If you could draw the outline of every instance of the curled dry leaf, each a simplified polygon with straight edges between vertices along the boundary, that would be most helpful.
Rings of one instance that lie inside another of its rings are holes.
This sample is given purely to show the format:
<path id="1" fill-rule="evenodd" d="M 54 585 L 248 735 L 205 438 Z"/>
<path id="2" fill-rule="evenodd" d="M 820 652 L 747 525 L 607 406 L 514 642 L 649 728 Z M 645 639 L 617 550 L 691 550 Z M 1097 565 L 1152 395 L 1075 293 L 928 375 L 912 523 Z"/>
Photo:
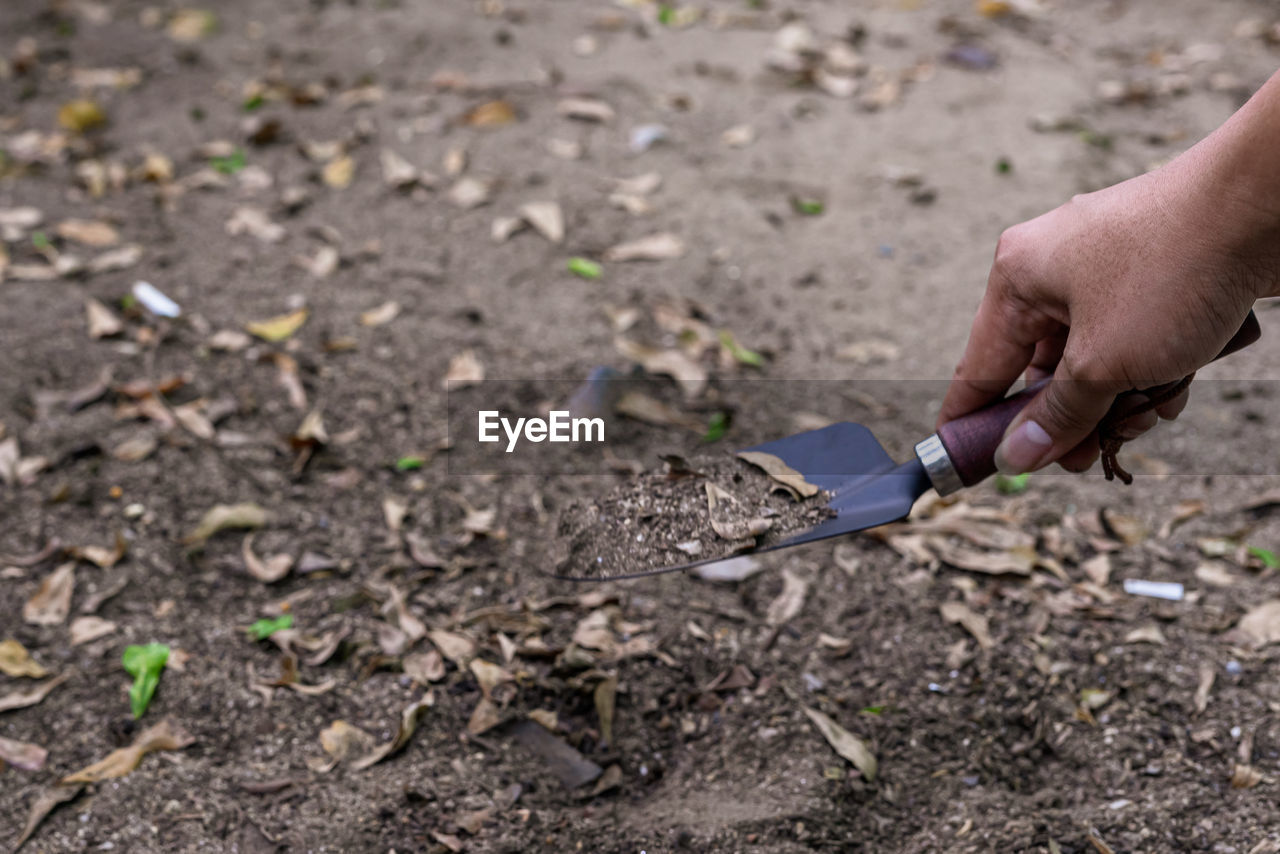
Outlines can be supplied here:
<path id="1" fill-rule="evenodd" d="M 355 169 L 355 160 L 349 155 L 342 155 L 328 162 L 322 169 L 322 179 L 327 186 L 334 189 L 345 189 L 350 185 L 354 177 Z"/>
<path id="2" fill-rule="evenodd" d="M 373 750 L 352 763 L 352 769 L 363 770 L 395 754 L 407 744 L 425 713 L 434 705 L 434 694 L 428 692 L 423 698 L 411 704 L 402 712 L 399 728 L 393 740 Z"/>
<path id="3" fill-rule="evenodd" d="M 116 623 L 91 615 L 79 617 L 73 620 L 69 628 L 69 632 L 72 647 L 91 642 L 114 632 L 117 627 Z"/>
<path id="4" fill-rule="evenodd" d="M 147 754 L 159 750 L 179 750 L 193 743 L 195 739 L 178 727 L 169 718 L 143 731 L 131 745 L 114 751 L 100 761 L 62 779 L 60 783 L 64 785 L 74 783 L 94 783 L 102 780 L 122 777 L 133 771 Z"/>
<path id="5" fill-rule="evenodd" d="M 801 707 L 804 712 L 819 730 L 831 746 L 841 756 L 853 764 L 868 781 L 874 780 L 878 769 L 878 763 L 873 753 L 863 741 L 846 730 L 828 716 L 820 711 L 807 707 Z"/>
<path id="6" fill-rule="evenodd" d="M 611 122 L 615 117 L 615 112 L 612 107 L 603 101 L 597 99 L 579 98 L 565 98 L 558 103 L 556 109 L 558 115 L 576 120 L 603 123 Z"/>
<path id="7" fill-rule="evenodd" d="M 330 245 L 319 246 L 313 257 L 299 256 L 295 257 L 294 262 L 312 276 L 318 279 L 326 279 L 337 269 L 341 259 L 340 251 L 335 247 Z"/>
<path id="8" fill-rule="evenodd" d="M 678 382 L 686 399 L 696 398 L 704 391 L 708 380 L 708 372 L 706 368 L 686 354 L 683 350 L 673 349 L 667 350 L 649 347 L 619 336 L 615 341 L 615 347 L 621 355 L 639 364 L 650 374 L 668 376 Z"/>
<path id="9" fill-rule="evenodd" d="M 330 763 L 321 763 L 314 769 L 322 772 L 326 772 L 355 753 L 367 753 L 374 742 L 373 737 L 363 730 L 342 720 L 336 720 L 320 734 L 321 746 L 331 758 Z"/>
<path id="10" fill-rule="evenodd" d="M 807 580 L 788 569 L 783 569 L 783 589 L 767 608 L 765 619 L 768 625 L 776 628 L 784 625 L 801 612 L 807 595 L 809 585 Z"/>
<path id="11" fill-rule="evenodd" d="M 731 508 L 737 504 L 737 498 L 713 482 L 709 480 L 703 484 L 707 498 L 710 524 L 714 532 L 723 539 L 736 542 L 750 540 L 772 528 L 772 520 L 767 518 L 738 518 Z"/>
<path id="12" fill-rule="evenodd" d="M 673 259 L 683 256 L 686 248 L 683 240 L 673 233 L 663 232 L 613 246 L 606 250 L 603 257 L 607 261 L 621 262 L 632 261 L 652 261 Z"/>
<path id="13" fill-rule="evenodd" d="M 470 717 L 467 726 L 468 734 L 479 735 L 497 726 L 501 721 L 501 711 L 495 702 L 483 695 L 479 700 Z"/>
<path id="14" fill-rule="evenodd" d="M 1166 640 L 1159 627 L 1153 624 L 1148 625 L 1136 628 L 1127 633 L 1124 639 L 1126 643 L 1151 643 L 1159 645 L 1165 644 Z"/>
<path id="15" fill-rule="evenodd" d="M 70 547 L 67 551 L 68 556 L 95 564 L 101 568 L 108 569 L 113 567 L 126 555 L 128 548 L 128 542 L 121 533 L 117 532 L 114 543 L 112 547 L 96 546 Z"/>
<path id="16" fill-rule="evenodd" d="M 253 552 L 252 545 L 253 534 L 247 534 L 244 539 L 242 547 L 242 554 L 247 571 L 256 579 L 265 583 L 274 583 L 284 578 L 289 572 L 293 564 L 293 557 L 286 553 L 278 554 L 262 560 Z"/>
<path id="17" fill-rule="evenodd" d="M 100 221 L 94 221 L 75 219 L 71 219 L 61 222 L 56 229 L 57 234 L 62 238 L 96 248 L 104 248 L 112 246 L 119 242 L 120 236 L 118 231 L 107 223 Z"/>
<path id="18" fill-rule="evenodd" d="M 42 678 L 48 674 L 47 670 L 33 659 L 27 649 L 19 641 L 12 639 L 0 640 L 0 671 L 6 675 L 12 677 Z"/>
<path id="19" fill-rule="evenodd" d="M 483 695 L 487 698 L 491 698 L 492 692 L 497 685 L 514 680 L 514 676 L 497 664 L 478 658 L 473 658 L 468 666 L 475 677 Z"/>
<path id="20" fill-rule="evenodd" d="M 279 342 L 290 338 L 301 328 L 308 318 L 309 310 L 304 307 L 288 313 L 270 318 L 266 320 L 249 322 L 245 326 L 246 330 L 253 335 L 269 342 Z"/>
<path id="21" fill-rule="evenodd" d="M 86 298 L 85 303 L 86 315 L 89 337 L 95 340 L 120 334 L 124 329 L 124 325 L 114 313 L 100 302 L 92 298 Z"/>
<path id="22" fill-rule="evenodd" d="M 487 204 L 491 197 L 495 185 L 493 181 L 473 176 L 466 176 L 458 179 L 447 193 L 448 200 L 457 207 L 463 210 L 470 210 Z"/>
<path id="23" fill-rule="evenodd" d="M 535 230 L 549 241 L 555 244 L 559 244 L 563 242 L 565 234 L 564 216 L 560 205 L 553 201 L 525 203 L 519 210 L 520 217 L 532 226 Z"/>
<path id="24" fill-rule="evenodd" d="M 48 755 L 47 750 L 35 744 L 16 740 L 0 736 L 0 762 L 6 762 L 17 768 L 30 771 L 40 770 L 44 765 Z"/>
<path id="25" fill-rule="evenodd" d="M 361 325 L 368 327 L 375 327 L 385 325 L 395 319 L 402 309 L 398 302 L 392 300 L 361 313 L 360 318 Z"/>
<path id="26" fill-rule="evenodd" d="M 960 625 L 971 634 L 982 649 L 990 649 L 994 644 L 990 632 L 987 618 L 974 612 L 962 602 L 956 601 L 947 601 L 940 606 L 940 613 L 946 622 Z"/>
<path id="27" fill-rule="evenodd" d="M 482 382 L 485 377 L 485 369 L 473 350 L 466 350 L 453 357 L 450 361 L 441 385 L 447 390 L 451 389 L 459 389 Z"/>
<path id="28" fill-rule="evenodd" d="M 613 744 L 613 726 L 615 711 L 618 680 L 616 675 L 612 675 L 597 684 L 593 696 L 598 718 L 600 735 L 603 744 L 609 745 Z"/>
<path id="29" fill-rule="evenodd" d="M 231 505 L 216 505 L 205 513 L 196 527 L 182 542 L 188 545 L 199 545 L 220 531 L 235 529 L 252 529 L 266 526 L 269 514 L 260 506 L 250 502 Z"/>
<path id="30" fill-rule="evenodd" d="M 0 696 L 0 713 L 28 707 L 36 705 L 43 701 L 53 689 L 70 678 L 71 673 L 64 673 L 25 690 L 13 691 Z"/>
<path id="31" fill-rule="evenodd" d="M 1252 766 L 1244 763 L 1235 763 L 1229 785 L 1234 789 L 1249 789 L 1259 784 L 1263 779 L 1262 773 Z"/>
<path id="32" fill-rule="evenodd" d="M 499 127 L 513 123 L 518 119 L 514 108 L 509 102 L 502 100 L 492 100 L 480 104 L 468 111 L 462 118 L 462 123 L 471 127 L 486 128 Z"/>
<path id="33" fill-rule="evenodd" d="M 240 207 L 235 210 L 225 226 L 226 232 L 232 236 L 249 235 L 264 243 L 279 243 L 287 236 L 285 227 L 272 221 L 266 212 L 258 208 L 250 207 Z"/>
<path id="34" fill-rule="evenodd" d="M 385 184 L 393 189 L 402 190 L 410 188 L 419 182 L 419 172 L 410 162 L 393 150 L 384 147 L 380 154 L 380 163 Z"/>
<path id="35" fill-rule="evenodd" d="M 75 562 L 70 562 L 60 566 L 44 579 L 34 596 L 24 604 L 23 617 L 26 622 L 38 625 L 60 625 L 65 621 L 69 613 L 75 581 Z"/>
<path id="36" fill-rule="evenodd" d="M 1271 599 L 1251 608 L 1239 621 L 1231 633 L 1237 641 L 1256 648 L 1280 641 L 1280 599 Z"/>
<path id="37" fill-rule="evenodd" d="M 758 467 L 788 490 L 795 498 L 810 497 L 817 494 L 819 490 L 817 486 L 806 481 L 801 473 L 793 469 L 777 456 L 761 452 L 744 451 L 737 454 L 739 458 Z"/>
<path id="38" fill-rule="evenodd" d="M 47 816 L 60 805 L 76 798 L 84 790 L 84 785 L 57 785 L 47 789 L 32 803 L 27 820 L 20 835 L 15 842 L 12 850 L 15 854 L 32 835 Z"/>
<path id="39" fill-rule="evenodd" d="M 651 425 L 682 427 L 700 435 L 705 432 L 707 426 L 694 417 L 678 410 L 648 395 L 639 392 L 629 391 L 622 395 L 614 406 L 614 410 L 619 414 Z"/>
<path id="40" fill-rule="evenodd" d="M 476 653 L 476 643 L 465 635 L 444 630 L 433 630 L 427 633 L 428 638 L 444 657 L 454 662 L 460 669 L 465 668 Z"/>
<path id="41" fill-rule="evenodd" d="M 142 259 L 144 250 L 139 244 L 129 244 L 116 249 L 109 250 L 98 255 L 88 262 L 86 269 L 91 274 L 99 274 L 124 270 L 137 265 Z"/>
<path id="42" fill-rule="evenodd" d="M 439 651 L 433 649 L 422 653 L 412 653 L 405 656 L 402 662 L 402 667 L 405 675 L 416 682 L 423 685 L 442 680 L 445 675 L 444 659 Z"/>

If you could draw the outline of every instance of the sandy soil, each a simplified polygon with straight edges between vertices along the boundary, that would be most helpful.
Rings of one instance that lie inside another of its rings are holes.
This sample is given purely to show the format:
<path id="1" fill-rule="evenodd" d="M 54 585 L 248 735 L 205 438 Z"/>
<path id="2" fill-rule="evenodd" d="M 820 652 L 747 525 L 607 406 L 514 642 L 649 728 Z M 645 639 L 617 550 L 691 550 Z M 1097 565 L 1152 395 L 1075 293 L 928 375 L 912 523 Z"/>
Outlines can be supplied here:
<path id="1" fill-rule="evenodd" d="M 1217 125 L 1280 63 L 1280 49 L 1241 21 L 1274 22 L 1274 5 L 1246 0 L 1056 4 L 1040 17 L 980 15 L 972 2 L 707 2 L 686 28 L 686 10 L 591 2 L 217 2 L 214 30 L 177 41 L 169 4 L 12 0 L 0 5 L 0 211 L 34 206 L 44 221 L 4 236 L 11 268 L 0 281 L 0 423 L 32 470 L 0 482 L 0 639 L 17 639 L 50 673 L 69 674 L 39 705 L 0 713 L 0 735 L 49 750 L 39 771 L 0 765 L 0 839 L 16 839 L 37 797 L 165 718 L 195 738 L 187 748 L 148 755 L 130 775 L 91 785 L 41 823 L 25 851 L 246 851 L 1151 851 L 1280 851 L 1273 799 L 1280 751 L 1275 651 L 1240 634 L 1240 617 L 1275 594 L 1275 571 L 1241 546 L 1280 550 L 1280 513 L 1243 506 L 1275 487 L 1275 311 L 1260 305 L 1264 341 L 1202 373 L 1186 416 L 1125 452 L 1140 477 L 1129 489 L 1090 476 L 1037 475 L 1019 496 L 976 488 L 944 534 L 925 512 L 908 527 L 760 557 L 761 572 L 727 585 L 680 574 L 586 588 L 544 577 L 536 560 L 561 505 L 609 483 L 608 477 L 465 475 L 451 468 L 444 378 L 468 350 L 490 379 L 582 380 L 596 366 L 631 367 L 616 347 L 618 311 L 680 303 L 685 316 L 763 355 L 761 367 L 740 364 L 717 343 L 700 355 L 710 386 L 693 400 L 662 379 L 653 393 L 700 424 L 731 411 L 725 451 L 837 419 L 867 422 L 898 459 L 930 428 L 1002 228 L 1171 157 Z M 865 60 L 858 96 L 839 98 L 767 68 L 778 29 L 802 20 L 824 48 L 843 41 Z M 327 557 L 268 585 L 247 572 L 240 532 L 183 543 L 209 507 L 246 501 L 270 513 L 253 551 Z M 143 253 L 129 268 L 30 280 L 57 253 L 91 259 L 106 251 L 58 234 L 59 222 L 105 220 Z M 341 720 L 387 743 L 407 706 L 432 702 L 403 751 L 360 771 L 349 757 L 327 772 L 320 734 Z M 342 639 L 323 663 L 297 665 L 305 692 L 274 686 L 282 651 L 246 637 L 244 626 L 287 611 L 305 638 Z M 123 647 L 154 641 L 180 651 L 141 722 L 130 717 Z M 629 423 L 613 452 L 651 467 L 659 453 L 707 450 L 697 429 Z M 518 726 L 534 712 L 602 776 L 568 789 Z M 289 340 L 219 351 L 211 337 L 306 305 L 308 320 Z M 528 230 L 495 243 L 493 220 L 550 199 L 564 211 L 563 244 Z M 23 613 L 44 578 L 75 560 L 71 613 L 39 625 Z M 876 755 L 875 779 L 837 755 L 803 711 L 826 712 Z M 681 237 L 682 256 L 654 262 L 609 262 L 608 247 L 661 231 Z M 451 150 L 466 152 L 463 176 L 494 183 L 488 204 L 465 211 L 449 200 Z M 91 96 L 110 123 L 55 145 L 60 106 Z M 435 188 L 389 189 L 378 160 L 385 147 L 436 176 Z M 182 304 L 183 317 L 167 322 L 120 301 L 143 278 Z M 644 215 L 610 204 L 615 179 L 660 173 Z M 259 208 L 284 229 L 277 243 L 227 231 L 242 206 Z M 136 86 L 79 88 L 73 69 L 140 68 Z M 556 105 L 578 95 L 602 99 L 615 113 L 605 124 L 566 119 Z M 216 139 L 246 154 L 215 186 L 199 186 Z M 1184 582 L 1178 603 L 1124 594 L 1123 578 Z M 123 322 L 116 336 L 87 336 L 85 297 L 97 298 Z M 289 438 L 318 409 L 328 437 L 307 460 Z M 514 109 L 515 121 L 488 129 L 467 124 L 468 111 L 497 99 Z M 124 383 L 185 378 L 139 413 Z M 107 568 L 63 549 L 111 544 L 119 532 L 128 554 Z M 979 71 L 943 59 L 956 44 L 984 47 L 999 64 Z M 69 626 L 89 610 L 115 628 L 73 647 Z M 174 179 L 149 182 L 136 172 L 148 152 L 169 158 Z M 112 388 L 72 412 L 64 393 L 93 386 L 110 367 Z M 634 128 L 662 124 L 668 138 L 639 154 L 629 147 Z M 323 279 L 296 263 L 334 247 L 341 263 Z M 572 255 L 603 261 L 602 278 L 582 279 L 565 270 Z M 245 121 L 280 121 L 276 142 L 248 141 Z M 347 188 L 325 172 L 346 151 L 356 170 Z M 155 440 L 144 460 L 119 459 L 121 442 Z M 324 92 L 312 106 L 279 97 L 285 86 Z M 394 300 L 390 321 L 362 326 L 359 315 Z M 731 148 L 721 134 L 745 123 L 755 141 Z M 550 139 L 581 146 L 577 160 L 549 153 Z M 93 169 L 126 176 L 93 195 Z M 0 697 L 36 683 L 0 675 Z M 675 350 L 682 340 L 667 329 L 648 343 Z M 875 110 L 861 97 L 901 86 Z M 1113 82 L 1136 97 L 1108 101 Z"/>

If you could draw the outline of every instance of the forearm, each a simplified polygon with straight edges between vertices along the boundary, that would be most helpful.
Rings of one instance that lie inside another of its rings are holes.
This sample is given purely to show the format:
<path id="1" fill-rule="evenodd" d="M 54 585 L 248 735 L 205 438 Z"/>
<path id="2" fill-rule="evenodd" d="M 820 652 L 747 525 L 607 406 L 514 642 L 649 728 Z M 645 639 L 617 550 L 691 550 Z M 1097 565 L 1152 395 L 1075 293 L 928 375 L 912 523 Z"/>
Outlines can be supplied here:
<path id="1" fill-rule="evenodd" d="M 1275 73 L 1244 106 L 1212 134 L 1165 167 L 1193 212 L 1189 220 L 1205 230 L 1199 235 L 1187 235 L 1191 239 L 1218 239 L 1241 263 L 1245 284 L 1257 297 L 1280 296 L 1280 72 Z"/>

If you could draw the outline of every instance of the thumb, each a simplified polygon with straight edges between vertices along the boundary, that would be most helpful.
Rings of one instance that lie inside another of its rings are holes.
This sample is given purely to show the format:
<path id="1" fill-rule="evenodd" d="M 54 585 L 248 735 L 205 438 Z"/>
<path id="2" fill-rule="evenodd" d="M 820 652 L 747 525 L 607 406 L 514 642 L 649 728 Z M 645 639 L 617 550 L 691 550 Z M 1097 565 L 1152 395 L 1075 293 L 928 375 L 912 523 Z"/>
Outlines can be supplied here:
<path id="1" fill-rule="evenodd" d="M 1064 363 L 1060 363 L 1054 376 L 1011 424 L 995 454 L 996 467 L 1004 474 L 1017 474 L 1037 470 L 1053 462 L 1074 448 L 1090 435 L 1107 413 L 1119 391 L 1113 384 L 1072 378 Z"/>

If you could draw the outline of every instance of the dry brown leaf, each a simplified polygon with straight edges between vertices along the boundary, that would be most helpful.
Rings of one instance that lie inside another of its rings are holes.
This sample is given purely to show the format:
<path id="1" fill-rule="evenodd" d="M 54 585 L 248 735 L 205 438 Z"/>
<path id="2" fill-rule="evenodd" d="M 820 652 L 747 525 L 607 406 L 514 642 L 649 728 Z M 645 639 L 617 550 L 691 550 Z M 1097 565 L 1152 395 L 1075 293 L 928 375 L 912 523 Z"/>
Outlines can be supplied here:
<path id="1" fill-rule="evenodd" d="M 42 678 L 48 674 L 47 670 L 33 659 L 27 649 L 19 641 L 12 639 L 6 639 L 0 643 L 0 671 L 6 675 L 12 677 Z"/>
<path id="2" fill-rule="evenodd" d="M 448 191 L 446 195 L 449 201 L 457 207 L 463 210 L 470 210 L 487 204 L 491 197 L 496 184 L 492 180 L 471 176 L 466 176 L 458 179 Z"/>
<path id="3" fill-rule="evenodd" d="M 58 785 L 46 789 L 32 804 L 22 832 L 15 842 L 11 852 L 15 854 L 32 835 L 42 822 L 56 807 L 77 797 L 84 789 L 83 785 L 66 786 Z"/>
<path id="4" fill-rule="evenodd" d="M 704 483 L 711 526 L 714 532 L 723 539 L 733 542 L 747 541 L 768 531 L 772 526 L 774 520 L 767 518 L 756 518 L 746 519 L 734 518 L 730 505 L 737 505 L 737 500 L 728 492 L 709 480 Z"/>
<path id="5" fill-rule="evenodd" d="M 767 625 L 777 628 L 784 625 L 801 612 L 808 592 L 809 584 L 807 580 L 788 569 L 784 569 L 782 573 L 783 579 L 783 587 L 780 593 L 767 607 L 765 618 Z"/>
<path id="6" fill-rule="evenodd" d="M 335 246 L 325 245 L 317 248 L 315 255 L 311 257 L 295 256 L 294 263 L 317 279 L 327 279 L 338 268 L 341 258 L 339 250 Z"/>
<path id="7" fill-rule="evenodd" d="M 1211 561 L 1199 564 L 1194 571 L 1196 579 L 1207 585 L 1219 587 L 1230 587 L 1239 583 L 1243 579 L 1231 571 L 1225 563 L 1218 561 Z"/>
<path id="8" fill-rule="evenodd" d="M 1206 509 L 1205 501 L 1197 500 L 1184 500 L 1175 505 L 1174 512 L 1171 516 L 1161 527 L 1158 533 L 1159 539 L 1168 539 L 1176 527 L 1189 520 L 1204 513 Z"/>
<path id="9" fill-rule="evenodd" d="M 128 542 L 121 533 L 117 532 L 113 547 L 94 546 L 71 547 L 66 550 L 68 556 L 94 564 L 101 568 L 108 569 L 114 567 L 128 552 Z"/>
<path id="10" fill-rule="evenodd" d="M 73 133 L 82 133 L 103 126 L 107 121 L 107 116 L 105 112 L 95 101 L 85 98 L 80 98 L 65 103 L 57 110 L 57 119 L 60 126 Z"/>
<path id="11" fill-rule="evenodd" d="M 1252 608 L 1241 618 L 1232 632 L 1240 641 L 1253 647 L 1261 647 L 1271 643 L 1280 642 L 1280 599 L 1272 599 Z"/>
<path id="12" fill-rule="evenodd" d="M 1104 586 L 1108 583 L 1112 568 L 1111 558 L 1109 554 L 1101 553 L 1081 564 L 1081 568 L 1091 581 L 1100 586 Z"/>
<path id="13" fill-rule="evenodd" d="M 1196 714 L 1202 714 L 1207 708 L 1211 692 L 1216 676 L 1216 669 L 1212 663 L 1202 663 L 1199 669 L 1198 684 L 1193 700 Z"/>
<path id="14" fill-rule="evenodd" d="M 33 597 L 24 604 L 23 617 L 25 621 L 32 624 L 49 626 L 62 624 L 68 616 L 75 582 L 75 562 L 70 562 L 60 566 L 46 577 Z"/>
<path id="15" fill-rule="evenodd" d="M 124 325 L 113 312 L 100 302 L 92 298 L 86 298 L 85 305 L 89 338 L 96 339 L 119 335 L 124 329 Z"/>
<path id="16" fill-rule="evenodd" d="M 312 769 L 322 773 L 328 772 L 353 754 L 367 752 L 374 742 L 373 737 L 361 729 L 341 720 L 335 720 L 320 733 L 321 746 L 331 758 L 329 762 L 311 760 L 307 762 Z"/>
<path id="17" fill-rule="evenodd" d="M 375 308 L 362 312 L 359 319 L 362 326 L 375 327 L 385 325 L 395 319 L 402 308 L 398 302 L 392 300 L 383 303 Z"/>
<path id="18" fill-rule="evenodd" d="M 139 433 L 139 434 L 123 441 L 110 450 L 110 455 L 117 460 L 128 462 L 137 462 L 145 459 L 153 453 L 158 446 L 158 440 L 151 433 Z"/>
<path id="19" fill-rule="evenodd" d="M 260 506 L 250 502 L 231 505 L 216 505 L 203 515 L 200 522 L 182 542 L 192 546 L 200 544 L 221 531 L 233 529 L 251 529 L 266 526 L 269 514 Z"/>
<path id="20" fill-rule="evenodd" d="M 706 431 L 706 425 L 694 417 L 676 409 L 648 395 L 634 391 L 628 391 L 613 405 L 616 413 L 651 425 L 680 427 L 701 435 Z"/>
<path id="21" fill-rule="evenodd" d="M 520 217 L 531 225 L 535 230 L 549 241 L 555 244 L 559 244 L 563 242 L 565 234 L 564 216 L 560 205 L 553 201 L 525 203 L 519 210 Z"/>
<path id="22" fill-rule="evenodd" d="M 284 553 L 269 557 L 264 560 L 260 558 L 253 552 L 252 545 L 253 534 L 247 534 L 244 539 L 242 546 L 242 555 L 247 571 L 257 580 L 270 584 L 281 580 L 288 574 L 293 565 L 294 560 L 290 554 Z"/>
<path id="23" fill-rule="evenodd" d="M 393 150 L 385 148 L 380 152 L 380 161 L 384 182 L 393 189 L 401 190 L 411 187 L 419 182 L 419 172 L 410 162 Z"/>
<path id="24" fill-rule="evenodd" d="M 443 658 L 440 652 L 434 649 L 421 653 L 412 653 L 405 656 L 402 662 L 403 672 L 411 679 L 423 685 L 442 680 L 445 675 L 445 668 Z"/>
<path id="25" fill-rule="evenodd" d="M 1165 644 L 1166 640 L 1159 627 L 1153 624 L 1148 625 L 1136 628 L 1127 633 L 1124 639 L 1126 643 L 1151 643 L 1159 645 Z"/>
<path id="26" fill-rule="evenodd" d="M 685 245 L 683 240 L 673 233 L 664 232 L 615 245 L 604 251 L 604 260 L 614 262 L 667 260 L 681 257 L 685 252 Z"/>
<path id="27" fill-rule="evenodd" d="M 217 27 L 217 19 L 213 12 L 197 8 L 183 8 L 176 11 L 170 19 L 166 28 L 167 35 L 175 41 L 182 43 L 192 43 L 198 41 L 215 31 Z"/>
<path id="28" fill-rule="evenodd" d="M 1233 789 L 1249 789 L 1259 784 L 1263 779 L 1262 773 L 1252 766 L 1244 763 L 1236 763 L 1233 768 L 1230 784 Z"/>
<path id="29" fill-rule="evenodd" d="M 112 751 L 107 757 L 59 781 L 63 785 L 74 783 L 94 783 L 102 780 L 123 777 L 135 769 L 145 755 L 156 750 L 180 750 L 193 743 L 195 739 L 178 727 L 167 718 L 143 731 L 130 746 Z"/>
<path id="30" fill-rule="evenodd" d="M 262 321 L 248 322 L 245 327 L 249 333 L 269 342 L 279 342 L 290 338 L 301 328 L 308 318 L 310 312 L 305 307 L 297 310 Z"/>
<path id="31" fill-rule="evenodd" d="M 441 385 L 446 389 L 459 389 L 482 382 L 485 377 L 485 369 L 473 350 L 466 350 L 453 357 L 450 361 Z"/>
<path id="32" fill-rule="evenodd" d="M 266 212 L 258 208 L 246 207 L 237 208 L 225 225 L 226 232 L 232 236 L 249 235 L 264 243 L 278 243 L 284 240 L 287 233 L 285 227 L 272 221 Z"/>
<path id="33" fill-rule="evenodd" d="M 326 185 L 334 189 L 345 189 L 350 185 L 354 177 L 355 169 L 355 160 L 349 155 L 343 155 L 332 160 L 323 167 L 322 178 Z"/>
<path id="34" fill-rule="evenodd" d="M 76 646 L 96 640 L 114 632 L 117 627 L 116 623 L 91 615 L 79 617 L 72 621 L 69 630 L 71 646 Z"/>
<path id="35" fill-rule="evenodd" d="M 942 537 L 927 537 L 925 541 L 929 549 L 944 563 L 961 569 L 988 574 L 1014 574 L 1026 576 L 1030 575 L 1037 562 L 1037 556 L 1033 550 L 1020 548 L 1003 551 L 990 551 L 971 548 Z"/>
<path id="36" fill-rule="evenodd" d="M 483 695 L 490 698 L 493 688 L 500 684 L 514 680 L 514 676 L 499 665 L 477 658 L 473 658 L 468 666 L 475 677 Z"/>
<path id="37" fill-rule="evenodd" d="M 42 747 L 32 743 L 15 740 L 0 736 L 0 763 L 6 762 L 15 767 L 29 771 L 37 771 L 44 767 L 49 752 Z"/>
<path id="38" fill-rule="evenodd" d="M 597 99 L 579 98 L 567 98 L 558 102 L 556 109 L 558 115 L 582 121 L 605 123 L 611 122 L 615 116 L 614 110 L 606 103 Z"/>
<path id="39" fill-rule="evenodd" d="M 612 675 L 597 684 L 593 696 L 599 722 L 599 730 L 603 744 L 609 745 L 613 744 L 613 726 L 615 711 L 618 680 L 616 675 Z"/>
<path id="40" fill-rule="evenodd" d="M 53 689 L 70 678 L 71 673 L 64 673 L 25 690 L 13 691 L 0 697 L 0 712 L 5 712 L 32 706 L 42 702 Z"/>
<path id="41" fill-rule="evenodd" d="M 884 362 L 895 361 L 900 356 L 901 348 L 896 344 L 885 339 L 872 338 L 851 343 L 843 346 L 836 351 L 835 357 L 840 360 L 853 362 L 860 365 L 869 365 Z"/>
<path id="42" fill-rule="evenodd" d="M 444 630 L 433 630 L 427 633 L 428 638 L 444 657 L 454 662 L 460 669 L 465 668 L 476 653 L 476 643 L 465 635 Z"/>
<path id="43" fill-rule="evenodd" d="M 482 696 L 479 700 L 467 724 L 467 732 L 473 735 L 479 735 L 497 726 L 501 721 L 501 715 L 499 707 L 489 698 Z"/>
<path id="44" fill-rule="evenodd" d="M 1148 532 L 1143 522 L 1135 517 L 1124 515 L 1104 508 L 1099 511 L 1099 518 L 1105 531 L 1111 536 L 1128 546 L 1136 545 L 1146 539 Z"/>
<path id="45" fill-rule="evenodd" d="M 485 128 L 492 128 L 499 127 L 513 123 L 517 120 L 517 115 L 511 104 L 503 100 L 493 100 L 478 105 L 467 112 L 462 119 L 462 123 L 472 127 Z"/>
<path id="46" fill-rule="evenodd" d="M 708 370 L 680 349 L 662 349 L 649 347 L 619 336 L 615 341 L 615 347 L 621 355 L 639 364 L 650 374 L 668 376 L 677 381 L 686 399 L 696 398 L 704 391 L 708 380 Z"/>
<path id="47" fill-rule="evenodd" d="M 109 224 L 101 221 L 94 221 L 75 219 L 70 219 L 59 224 L 56 229 L 57 234 L 62 238 L 97 248 L 104 248 L 112 246 L 118 243 L 120 239 L 119 232 Z"/>
<path id="48" fill-rule="evenodd" d="M 216 333 L 209 338 L 207 343 L 211 350 L 229 352 L 238 352 L 248 348 L 253 342 L 250 336 L 238 330 L 224 329 Z"/>
<path id="49" fill-rule="evenodd" d="M 868 781 L 874 780 L 878 769 L 877 760 L 867 745 L 863 741 L 846 730 L 824 713 L 806 706 L 801 706 L 804 712 L 815 725 L 836 752 L 855 766 Z"/>
<path id="50" fill-rule="evenodd" d="M 990 649 L 995 645 L 990 633 L 987 618 L 974 612 L 961 601 L 947 601 L 940 606 L 940 614 L 947 623 L 960 625 L 969 632 L 983 649 Z"/>
<path id="51" fill-rule="evenodd" d="M 395 754 L 405 746 L 412 736 L 425 712 L 434 705 L 434 694 L 429 692 L 421 699 L 411 704 L 402 712 L 399 728 L 393 740 L 375 749 L 352 763 L 351 767 L 355 770 L 363 770 Z"/>
<path id="52" fill-rule="evenodd" d="M 819 490 L 817 486 L 806 481 L 802 474 L 789 466 L 777 456 L 763 452 L 745 451 L 737 454 L 739 458 L 759 468 L 797 497 L 810 497 L 817 494 Z"/>

